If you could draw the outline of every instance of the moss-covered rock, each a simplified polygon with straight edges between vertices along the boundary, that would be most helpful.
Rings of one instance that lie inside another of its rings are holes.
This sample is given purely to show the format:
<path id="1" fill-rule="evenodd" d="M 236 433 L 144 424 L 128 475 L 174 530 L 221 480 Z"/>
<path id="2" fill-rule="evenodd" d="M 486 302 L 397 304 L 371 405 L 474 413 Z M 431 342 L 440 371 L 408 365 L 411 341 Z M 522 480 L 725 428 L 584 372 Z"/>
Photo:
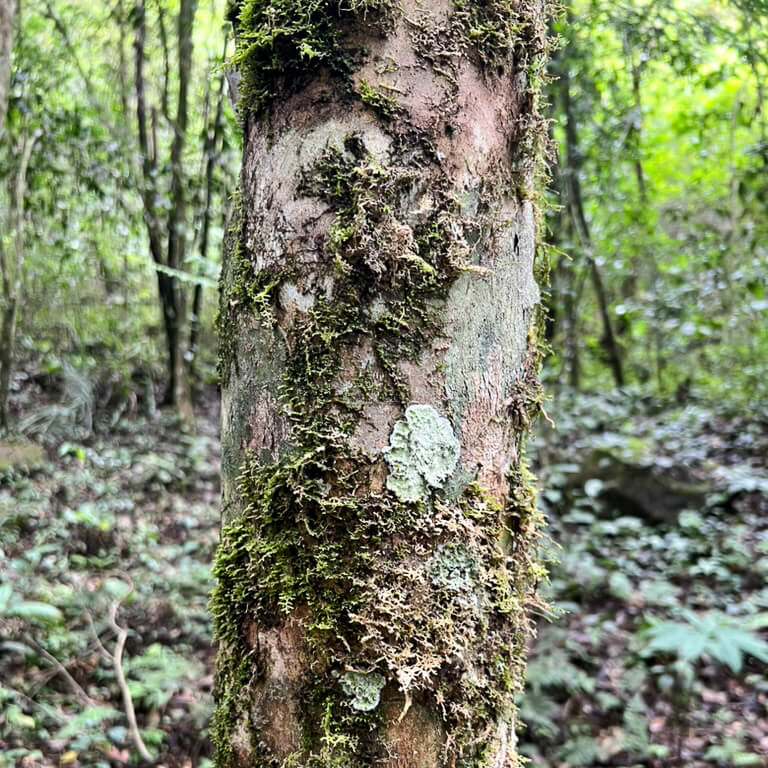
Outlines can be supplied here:
<path id="1" fill-rule="evenodd" d="M 45 460 L 45 456 L 43 448 L 39 445 L 26 441 L 19 441 L 15 442 L 0 442 L 0 472 L 4 472 L 10 470 L 35 470 L 41 467 Z"/>

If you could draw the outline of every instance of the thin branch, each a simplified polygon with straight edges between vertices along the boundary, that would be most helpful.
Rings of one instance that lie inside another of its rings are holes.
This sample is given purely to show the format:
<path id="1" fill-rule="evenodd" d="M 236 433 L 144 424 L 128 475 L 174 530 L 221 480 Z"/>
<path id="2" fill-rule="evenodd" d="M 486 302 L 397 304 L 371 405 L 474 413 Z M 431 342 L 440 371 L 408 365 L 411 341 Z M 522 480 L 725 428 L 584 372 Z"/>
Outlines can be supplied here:
<path id="1" fill-rule="evenodd" d="M 163 84 L 161 100 L 161 104 L 162 114 L 169 123 L 171 122 L 169 108 L 170 58 L 167 31 L 165 16 L 165 10 L 162 4 L 162 0 L 157 0 L 158 21 L 161 44 L 163 55 Z"/>
<path id="2" fill-rule="evenodd" d="M 37 652 L 46 659 L 67 682 L 75 696 L 82 705 L 89 707 L 95 706 L 95 702 L 72 676 L 63 664 L 54 656 L 32 638 L 25 634 L 23 637 L 25 643 L 36 649 Z"/>
<path id="3" fill-rule="evenodd" d="M 89 611 L 85 611 L 85 615 L 98 650 L 102 658 L 109 663 L 112 664 L 112 654 L 109 653 L 103 644 L 100 639 L 91 615 Z"/>
<path id="4" fill-rule="evenodd" d="M 122 657 L 128 634 L 128 629 L 121 627 L 117 622 L 116 618 L 119 602 L 115 601 L 111 604 L 108 619 L 110 627 L 118 635 L 112 659 L 113 668 L 121 691 L 130 733 L 135 746 L 142 759 L 151 763 L 155 761 L 142 739 L 137 722 L 132 698 L 122 666 Z"/>

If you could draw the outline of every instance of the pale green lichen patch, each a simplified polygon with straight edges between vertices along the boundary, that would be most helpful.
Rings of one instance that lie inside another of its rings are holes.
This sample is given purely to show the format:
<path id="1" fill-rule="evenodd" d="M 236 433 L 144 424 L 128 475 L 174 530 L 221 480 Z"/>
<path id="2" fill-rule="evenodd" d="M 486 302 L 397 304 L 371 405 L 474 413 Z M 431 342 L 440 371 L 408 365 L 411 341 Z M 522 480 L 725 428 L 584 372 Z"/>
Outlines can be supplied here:
<path id="1" fill-rule="evenodd" d="M 441 489 L 454 472 L 459 458 L 459 445 L 450 422 L 431 405 L 417 404 L 406 408 L 405 419 L 396 422 L 390 437 L 390 446 L 385 456 L 390 468 L 386 486 L 403 501 L 412 502 L 426 499 L 431 489 Z"/>
<path id="2" fill-rule="evenodd" d="M 431 582 L 437 587 L 453 592 L 471 595 L 475 587 L 476 575 L 476 561 L 468 550 L 460 544 L 445 544 L 438 547 L 431 559 L 429 565 L 429 574 Z"/>
<path id="3" fill-rule="evenodd" d="M 366 712 L 374 710 L 379 704 L 381 691 L 386 683 L 384 676 L 376 672 L 364 673 L 353 671 L 348 671 L 341 678 L 342 689 L 347 696 L 351 697 L 351 707 L 357 710 Z"/>

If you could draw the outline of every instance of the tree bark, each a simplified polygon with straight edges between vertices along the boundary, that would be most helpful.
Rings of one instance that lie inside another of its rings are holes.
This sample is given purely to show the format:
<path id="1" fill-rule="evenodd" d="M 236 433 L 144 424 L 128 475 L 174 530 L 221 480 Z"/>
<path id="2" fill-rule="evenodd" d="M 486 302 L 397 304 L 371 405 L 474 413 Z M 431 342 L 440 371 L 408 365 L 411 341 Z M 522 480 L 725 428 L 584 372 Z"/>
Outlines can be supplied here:
<path id="1" fill-rule="evenodd" d="M 135 75 L 137 134 L 142 163 L 141 195 L 151 254 L 156 266 L 156 274 L 166 342 L 167 380 L 164 402 L 175 407 L 185 425 L 191 427 L 194 421 L 188 372 L 185 356 L 186 298 L 184 289 L 175 273 L 183 267 L 186 247 L 187 207 L 183 166 L 183 156 L 188 124 L 188 94 L 191 74 L 192 36 L 197 0 L 181 0 L 177 17 L 178 77 L 177 109 L 172 125 L 174 131 L 169 156 L 170 177 L 169 206 L 165 250 L 158 208 L 159 195 L 157 185 L 158 162 L 157 111 L 151 110 L 151 134 L 147 124 L 147 89 L 144 72 L 146 33 L 146 0 L 135 0 Z M 165 20 L 163 6 L 159 5 L 161 35 L 164 53 L 164 79 L 162 91 L 162 107 L 164 116 L 168 119 L 168 65 Z"/>
<path id="2" fill-rule="evenodd" d="M 15 341 L 16 307 L 17 302 L 12 287 L 13 277 L 10 273 L 10 268 L 4 244 L 0 241 L 0 266 L 2 270 L 3 305 L 0 329 L 0 430 L 8 429 L 8 399 Z M 4 140 L 4 131 L 9 99 L 10 71 L 13 36 L 13 22 L 15 14 L 15 0 L 0 0 L 0 140 Z"/>
<path id="3" fill-rule="evenodd" d="M 15 0 L 0 0 L 0 138 L 3 137 L 9 98 L 10 69 L 13 38 L 13 24 L 16 5 Z"/>
<path id="4" fill-rule="evenodd" d="M 228 236 L 219 321 L 223 394 L 223 532 L 215 567 L 218 583 L 212 601 L 219 648 L 213 732 L 219 766 L 277 766 L 431 768 L 439 766 L 517 766 L 514 696 L 522 689 L 529 607 L 541 571 L 533 553 L 539 522 L 522 453 L 522 438 L 539 404 L 537 335 L 539 291 L 534 276 L 536 224 L 535 176 L 548 132 L 536 102 L 547 47 L 545 3 L 439 1 L 248 2 L 234 3 L 244 139 L 239 215 Z"/>
<path id="5" fill-rule="evenodd" d="M 13 253 L 10 259 L 3 243 L 0 243 L 0 273 L 2 277 L 2 297 L 3 301 L 2 322 L 0 329 L 0 406 L 0 430 L 5 431 L 10 427 L 9 412 L 9 399 L 15 352 L 18 308 L 22 293 L 25 256 L 24 229 L 25 223 L 25 206 L 27 183 L 27 172 L 33 149 L 41 134 L 39 129 L 28 135 L 25 125 L 19 144 L 15 148 L 18 158 L 18 165 L 11 179 L 9 196 L 11 204 L 7 219 L 13 238 Z"/>

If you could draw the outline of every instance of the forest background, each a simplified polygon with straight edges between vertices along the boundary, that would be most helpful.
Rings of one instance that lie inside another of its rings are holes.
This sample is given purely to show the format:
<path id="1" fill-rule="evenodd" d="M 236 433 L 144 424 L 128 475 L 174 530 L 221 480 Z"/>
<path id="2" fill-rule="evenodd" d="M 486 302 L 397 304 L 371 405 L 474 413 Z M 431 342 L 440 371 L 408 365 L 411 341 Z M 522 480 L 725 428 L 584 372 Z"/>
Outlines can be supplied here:
<path id="1" fill-rule="evenodd" d="M 549 264 L 547 339 L 552 351 L 542 371 L 555 430 L 542 420 L 527 448 L 550 524 L 550 584 L 542 587 L 554 610 L 539 619 L 522 710 L 522 750 L 539 766 L 764 765 L 768 757 L 768 429 L 768 114 L 768 7 L 764 0 L 576 1 L 554 25 L 562 42 L 552 59 L 547 94 L 553 144 L 542 263 Z M 213 655 L 207 604 L 218 525 L 218 414 L 215 322 L 219 265 L 239 164 L 240 141 L 233 82 L 224 65 L 233 48 L 221 0 L 21 0 L 8 18 L 8 84 L 0 89 L 0 421 L 6 431 L 0 443 L 0 765 L 120 766 L 140 758 L 142 746 L 159 765 L 208 765 Z"/>

